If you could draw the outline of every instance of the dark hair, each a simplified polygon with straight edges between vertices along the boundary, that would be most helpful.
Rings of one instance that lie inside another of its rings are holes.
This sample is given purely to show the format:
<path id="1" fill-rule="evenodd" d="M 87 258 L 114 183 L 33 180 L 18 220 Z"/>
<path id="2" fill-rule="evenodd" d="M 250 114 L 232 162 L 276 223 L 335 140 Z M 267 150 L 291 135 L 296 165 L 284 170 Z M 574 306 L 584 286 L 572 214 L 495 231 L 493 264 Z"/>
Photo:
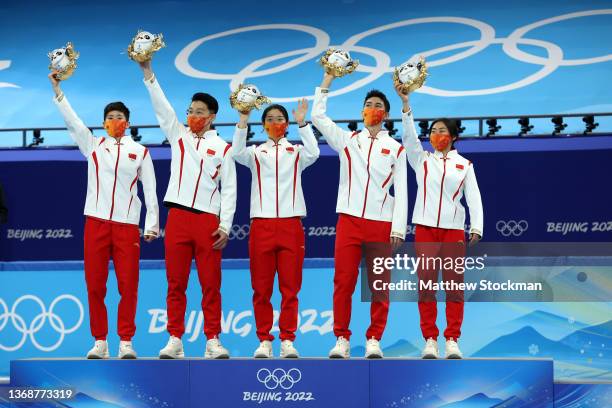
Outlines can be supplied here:
<path id="1" fill-rule="evenodd" d="M 274 104 L 270 105 L 263 111 L 261 119 L 262 123 L 265 122 L 266 115 L 272 110 L 275 109 L 279 110 L 285 118 L 286 121 L 289 122 L 289 118 L 288 113 L 285 107 L 281 105 L 277 104 Z"/>
<path id="2" fill-rule="evenodd" d="M 118 101 L 116 102 L 112 102 L 106 105 L 104 109 L 104 120 L 106 120 L 106 117 L 109 112 L 114 111 L 118 111 L 122 112 L 125 116 L 127 121 L 129 121 L 130 116 L 130 112 L 129 110 L 123 102 Z"/>
<path id="3" fill-rule="evenodd" d="M 375 89 L 371 89 L 366 95 L 364 101 L 364 106 L 368 99 L 369 99 L 373 97 L 377 97 L 381 99 L 382 99 L 383 103 L 384 103 L 386 112 L 390 112 L 390 104 L 385 94 L 379 90 Z"/>
<path id="4" fill-rule="evenodd" d="M 459 139 L 459 132 L 457 123 L 455 120 L 446 118 L 439 118 L 432 121 L 428 131 L 428 133 L 430 136 L 434 125 L 439 122 L 444 123 L 448 130 L 452 140 L 450 145 L 452 146 L 456 140 L 453 139 Z"/>
<path id="5" fill-rule="evenodd" d="M 203 102 L 207 107 L 210 112 L 215 114 L 217 113 L 219 108 L 218 101 L 211 95 L 206 93 L 198 92 L 199 93 L 195 93 L 192 97 L 192 102 L 197 101 Z"/>

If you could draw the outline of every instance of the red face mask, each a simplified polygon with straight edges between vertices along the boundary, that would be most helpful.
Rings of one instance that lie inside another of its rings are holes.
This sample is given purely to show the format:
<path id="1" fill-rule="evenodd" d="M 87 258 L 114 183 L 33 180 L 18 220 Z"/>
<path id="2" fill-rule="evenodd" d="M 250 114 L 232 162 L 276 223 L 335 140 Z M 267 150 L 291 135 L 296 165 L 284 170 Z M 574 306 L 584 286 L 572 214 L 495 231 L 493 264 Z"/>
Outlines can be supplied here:
<path id="1" fill-rule="evenodd" d="M 189 127 L 192 132 L 197 134 L 198 133 L 202 131 L 210 122 L 211 117 L 204 117 L 200 116 L 188 115 L 187 118 L 187 122 Z"/>
<path id="2" fill-rule="evenodd" d="M 364 120 L 365 126 L 375 126 L 381 123 L 383 119 L 386 112 L 382 109 L 371 108 L 369 107 L 365 107 L 362 112 L 362 116 Z"/>
<path id="3" fill-rule="evenodd" d="M 288 123 L 287 122 L 284 122 L 280 123 L 266 123 L 265 125 L 265 129 L 267 133 L 270 137 L 277 138 L 283 137 L 285 134 L 288 127 Z"/>
<path id="4" fill-rule="evenodd" d="M 451 141 L 451 138 L 450 134 L 431 133 L 430 138 L 430 142 L 436 151 L 444 151 L 449 145 Z"/>
<path id="5" fill-rule="evenodd" d="M 104 123 L 104 127 L 108 135 L 112 137 L 119 137 L 124 136 L 125 131 L 127 128 L 127 121 L 124 119 L 106 119 Z"/>

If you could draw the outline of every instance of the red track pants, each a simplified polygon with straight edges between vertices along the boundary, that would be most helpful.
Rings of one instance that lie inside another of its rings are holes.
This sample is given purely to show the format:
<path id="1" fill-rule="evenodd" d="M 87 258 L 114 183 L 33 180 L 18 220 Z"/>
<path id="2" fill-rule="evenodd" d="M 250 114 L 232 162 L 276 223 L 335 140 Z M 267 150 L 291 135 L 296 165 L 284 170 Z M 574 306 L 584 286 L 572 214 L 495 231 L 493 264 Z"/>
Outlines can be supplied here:
<path id="1" fill-rule="evenodd" d="M 415 247 L 417 255 L 424 254 L 428 257 L 454 258 L 465 256 L 465 233 L 461 230 L 455 230 L 416 225 L 415 238 Z M 437 311 L 436 290 L 419 290 L 419 300 L 418 304 L 422 334 L 425 339 L 432 338 L 437 339 L 439 331 L 436 325 Z M 460 337 L 464 311 L 463 291 L 450 291 L 446 292 L 446 312 L 447 326 L 444 332 L 444 337 L 456 339 Z M 439 269 L 420 268 L 418 272 L 419 281 L 429 281 L 438 282 Z M 447 281 L 464 282 L 464 274 L 457 273 L 452 269 L 442 268 L 442 280 Z M 434 243 L 460 243 L 464 244 L 452 245 L 437 245 Z"/>
<path id="2" fill-rule="evenodd" d="M 253 290 L 253 304 L 258 337 L 260 341 L 268 340 L 272 341 L 275 337 L 270 334 L 273 324 L 273 309 L 270 299 L 272 295 L 275 275 L 278 270 L 279 288 L 282 296 L 280 316 L 279 321 L 280 339 L 294 341 L 298 323 L 298 294 L 301 288 L 302 280 L 302 270 L 305 253 L 305 241 L 303 227 L 299 217 L 291 218 L 256 218 L 252 220 L 249 239 L 249 248 L 251 279 Z"/>
<path id="3" fill-rule="evenodd" d="M 359 273 L 359 267 L 362 257 L 362 244 L 369 242 L 390 242 L 391 222 L 376 221 L 344 214 L 339 214 L 336 230 L 335 251 L 335 267 L 333 305 L 334 313 L 334 333 L 337 337 L 342 336 L 350 340 L 351 332 L 349 328 L 351 317 L 352 296 L 355 289 Z M 366 338 L 372 338 L 381 339 L 386 325 L 389 306 L 388 299 L 382 300 L 372 299 L 370 311 L 371 322 L 366 334 Z"/>
<path id="4" fill-rule="evenodd" d="M 170 335 L 181 338 L 185 331 L 186 292 L 193 258 L 195 258 L 198 276 L 202 290 L 202 296 L 201 305 L 204 316 L 204 333 L 208 339 L 218 336 L 221 331 L 221 250 L 214 250 L 212 246 L 217 237 L 211 236 L 218 228 L 219 223 L 217 215 L 206 213 L 198 214 L 178 208 L 171 208 L 169 212 L 166 226 L 165 245 L 165 257 L 168 287 L 167 298 L 167 310 L 168 320 L 167 329 Z"/>
<path id="5" fill-rule="evenodd" d="M 109 270 L 109 261 L 112 257 L 116 275 L 120 297 L 118 308 L 117 330 L 121 340 L 130 341 L 136 331 L 135 320 L 137 302 L 139 274 L 140 239 L 138 225 L 123 224 L 87 217 L 85 222 L 84 241 L 84 265 L 87 288 L 91 331 L 96 340 L 105 340 L 108 333 L 108 321 L 105 300 Z"/>

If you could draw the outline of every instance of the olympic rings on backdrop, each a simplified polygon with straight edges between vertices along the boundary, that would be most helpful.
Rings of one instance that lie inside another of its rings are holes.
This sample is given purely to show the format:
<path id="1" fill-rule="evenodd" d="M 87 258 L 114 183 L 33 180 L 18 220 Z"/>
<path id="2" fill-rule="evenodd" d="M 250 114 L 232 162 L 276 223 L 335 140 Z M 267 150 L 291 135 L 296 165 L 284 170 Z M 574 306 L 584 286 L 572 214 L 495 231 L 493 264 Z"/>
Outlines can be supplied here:
<path id="1" fill-rule="evenodd" d="M 504 52 L 510 57 L 521 62 L 543 66 L 538 71 L 514 82 L 489 88 L 466 90 L 447 90 L 425 85 L 416 92 L 439 96 L 452 97 L 484 95 L 500 93 L 521 88 L 532 84 L 548 76 L 560 66 L 569 66 L 599 63 L 612 60 L 612 54 L 580 59 L 564 59 L 563 50 L 557 45 L 549 41 L 525 38 L 525 34 L 537 28 L 558 22 L 582 17 L 612 14 L 612 9 L 598 9 L 565 14 L 541 20 L 516 29 L 507 38 L 496 38 L 494 27 L 484 22 L 469 18 L 446 16 L 408 19 L 370 29 L 352 36 L 343 43 L 335 46 L 343 48 L 350 52 L 368 55 L 376 61 L 374 66 L 360 64 L 356 71 L 368 74 L 341 88 L 330 92 L 330 96 L 342 95 L 367 85 L 393 70 L 393 65 L 399 65 L 402 61 L 392 64 L 390 56 L 381 50 L 357 45 L 358 42 L 370 36 L 397 28 L 420 24 L 440 23 L 461 24 L 477 29 L 481 35 L 479 39 L 452 44 L 429 50 L 418 50 L 413 55 L 421 55 L 427 58 L 429 67 L 436 67 L 463 60 L 485 49 L 491 45 L 501 45 Z M 268 24 L 243 27 L 209 35 L 193 41 L 180 51 L 175 60 L 176 68 L 184 74 L 196 78 L 216 80 L 229 80 L 229 86 L 232 90 L 248 79 L 276 74 L 316 58 L 331 46 L 329 35 L 321 29 L 311 26 L 295 24 Z M 252 61 L 239 71 L 233 74 L 222 74 L 202 71 L 192 66 L 189 60 L 192 53 L 200 46 L 210 41 L 241 33 L 262 30 L 290 30 L 302 32 L 312 35 L 316 41 L 314 46 L 279 53 Z M 518 49 L 519 44 L 535 46 L 546 50 L 547 56 L 543 58 Z M 273 102 L 293 102 L 305 97 L 312 100 L 312 94 L 287 97 L 270 97 Z M 456 50 L 460 52 L 435 60 L 430 57 L 443 53 Z M 274 62 L 294 57 L 288 61 L 265 69 L 260 68 Z"/>

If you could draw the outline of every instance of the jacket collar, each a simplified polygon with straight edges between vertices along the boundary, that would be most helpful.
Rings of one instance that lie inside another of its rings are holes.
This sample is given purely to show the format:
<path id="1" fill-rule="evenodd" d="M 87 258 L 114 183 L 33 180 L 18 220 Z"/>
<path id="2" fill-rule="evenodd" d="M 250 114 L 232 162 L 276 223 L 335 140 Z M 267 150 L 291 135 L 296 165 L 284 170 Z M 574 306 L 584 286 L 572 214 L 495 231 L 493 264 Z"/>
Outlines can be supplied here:
<path id="1" fill-rule="evenodd" d="M 458 155 L 458 151 L 455 149 L 451 149 L 447 154 L 446 158 L 449 159 L 455 159 Z M 435 158 L 442 159 L 444 156 L 442 152 L 436 150 L 433 154 Z"/>

